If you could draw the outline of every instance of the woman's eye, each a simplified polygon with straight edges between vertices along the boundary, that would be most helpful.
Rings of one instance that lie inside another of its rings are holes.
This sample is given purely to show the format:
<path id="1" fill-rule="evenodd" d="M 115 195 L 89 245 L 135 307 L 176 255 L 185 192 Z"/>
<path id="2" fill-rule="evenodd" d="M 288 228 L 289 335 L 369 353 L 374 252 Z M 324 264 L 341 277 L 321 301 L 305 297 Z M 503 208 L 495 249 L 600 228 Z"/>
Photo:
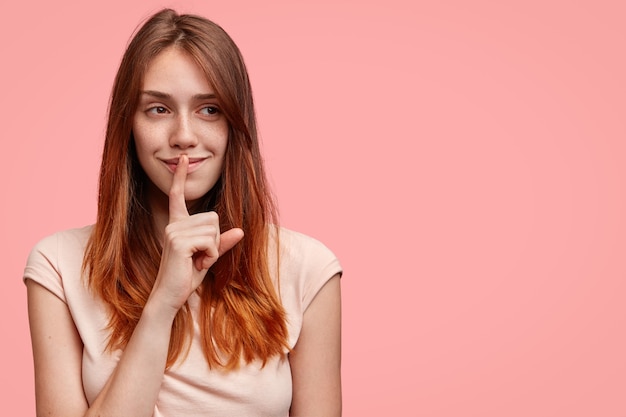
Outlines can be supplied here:
<path id="1" fill-rule="evenodd" d="M 217 107 L 213 106 L 208 106 L 201 109 L 201 113 L 207 115 L 214 115 L 218 113 L 219 113 L 219 109 Z"/>
<path id="2" fill-rule="evenodd" d="M 165 107 L 161 106 L 156 106 L 149 109 L 147 110 L 151 113 L 158 114 L 163 114 L 167 113 L 167 109 Z"/>

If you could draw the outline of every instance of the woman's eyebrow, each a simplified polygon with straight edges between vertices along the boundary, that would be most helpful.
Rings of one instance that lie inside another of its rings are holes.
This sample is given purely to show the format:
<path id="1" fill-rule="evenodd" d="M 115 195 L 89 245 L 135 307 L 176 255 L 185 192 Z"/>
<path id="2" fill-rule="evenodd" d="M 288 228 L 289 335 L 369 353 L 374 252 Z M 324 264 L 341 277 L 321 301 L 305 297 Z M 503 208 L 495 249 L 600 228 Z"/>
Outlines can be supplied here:
<path id="1" fill-rule="evenodd" d="M 142 95 L 147 95 L 162 99 L 169 99 L 172 97 L 171 94 L 153 90 L 146 90 L 142 91 Z M 197 94 L 192 97 L 193 99 L 198 100 L 215 99 L 216 95 L 213 93 L 205 93 L 201 94 Z"/>
<path id="2" fill-rule="evenodd" d="M 166 93 L 152 90 L 146 90 L 141 92 L 143 96 L 144 95 L 147 95 L 163 99 L 167 99 L 171 98 L 171 95 Z"/>
<path id="3" fill-rule="evenodd" d="M 213 93 L 206 93 L 204 94 L 197 94 L 193 96 L 194 99 L 199 100 L 215 99 L 216 97 L 217 96 Z"/>

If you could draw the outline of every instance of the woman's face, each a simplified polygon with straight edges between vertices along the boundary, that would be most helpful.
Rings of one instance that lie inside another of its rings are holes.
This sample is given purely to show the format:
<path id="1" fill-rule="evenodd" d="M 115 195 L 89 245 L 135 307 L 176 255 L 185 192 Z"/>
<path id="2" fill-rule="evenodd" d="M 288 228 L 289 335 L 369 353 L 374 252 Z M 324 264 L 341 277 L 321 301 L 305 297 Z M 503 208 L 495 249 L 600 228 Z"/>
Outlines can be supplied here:
<path id="1" fill-rule="evenodd" d="M 221 175 L 229 131 L 227 120 L 220 110 L 219 104 L 213 89 L 207 81 L 202 71 L 187 53 L 171 46 L 159 54 L 151 61 L 144 76 L 140 99 L 133 123 L 133 130 L 137 155 L 141 166 L 153 185 L 148 192 L 169 194 L 174 172 L 180 155 L 185 153 L 189 158 L 189 165 L 185 188 L 185 198 L 189 203 L 199 199 L 212 189 Z"/>

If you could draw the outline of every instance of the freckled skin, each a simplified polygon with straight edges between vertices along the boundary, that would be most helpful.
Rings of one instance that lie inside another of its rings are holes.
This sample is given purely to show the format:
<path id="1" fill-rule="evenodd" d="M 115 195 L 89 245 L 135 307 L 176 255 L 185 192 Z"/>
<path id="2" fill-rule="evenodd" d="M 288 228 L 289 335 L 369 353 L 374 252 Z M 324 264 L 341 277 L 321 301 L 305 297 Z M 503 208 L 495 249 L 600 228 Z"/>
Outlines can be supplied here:
<path id="1" fill-rule="evenodd" d="M 148 67 L 144 77 L 140 102 L 134 117 L 133 130 L 138 159 L 152 184 L 150 191 L 152 198 L 163 198 L 170 189 L 178 157 L 183 153 L 190 157 L 190 165 L 185 184 L 185 200 L 192 202 L 200 198 L 210 191 L 221 175 L 228 136 L 228 122 L 220 110 L 218 100 L 212 96 L 214 92 L 201 70 L 188 54 L 174 47 L 170 47 L 155 57 Z"/>

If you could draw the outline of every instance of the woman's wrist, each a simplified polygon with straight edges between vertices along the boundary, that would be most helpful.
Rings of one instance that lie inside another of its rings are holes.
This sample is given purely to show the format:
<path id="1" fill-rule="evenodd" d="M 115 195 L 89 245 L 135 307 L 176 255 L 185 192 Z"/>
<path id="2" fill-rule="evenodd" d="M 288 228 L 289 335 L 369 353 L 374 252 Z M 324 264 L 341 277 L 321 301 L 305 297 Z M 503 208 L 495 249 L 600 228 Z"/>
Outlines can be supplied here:
<path id="1" fill-rule="evenodd" d="M 142 319 L 146 319 L 150 321 L 165 324 L 171 326 L 175 317 L 177 314 L 180 308 L 176 308 L 161 300 L 159 296 L 154 291 L 148 299 L 142 313 Z"/>

